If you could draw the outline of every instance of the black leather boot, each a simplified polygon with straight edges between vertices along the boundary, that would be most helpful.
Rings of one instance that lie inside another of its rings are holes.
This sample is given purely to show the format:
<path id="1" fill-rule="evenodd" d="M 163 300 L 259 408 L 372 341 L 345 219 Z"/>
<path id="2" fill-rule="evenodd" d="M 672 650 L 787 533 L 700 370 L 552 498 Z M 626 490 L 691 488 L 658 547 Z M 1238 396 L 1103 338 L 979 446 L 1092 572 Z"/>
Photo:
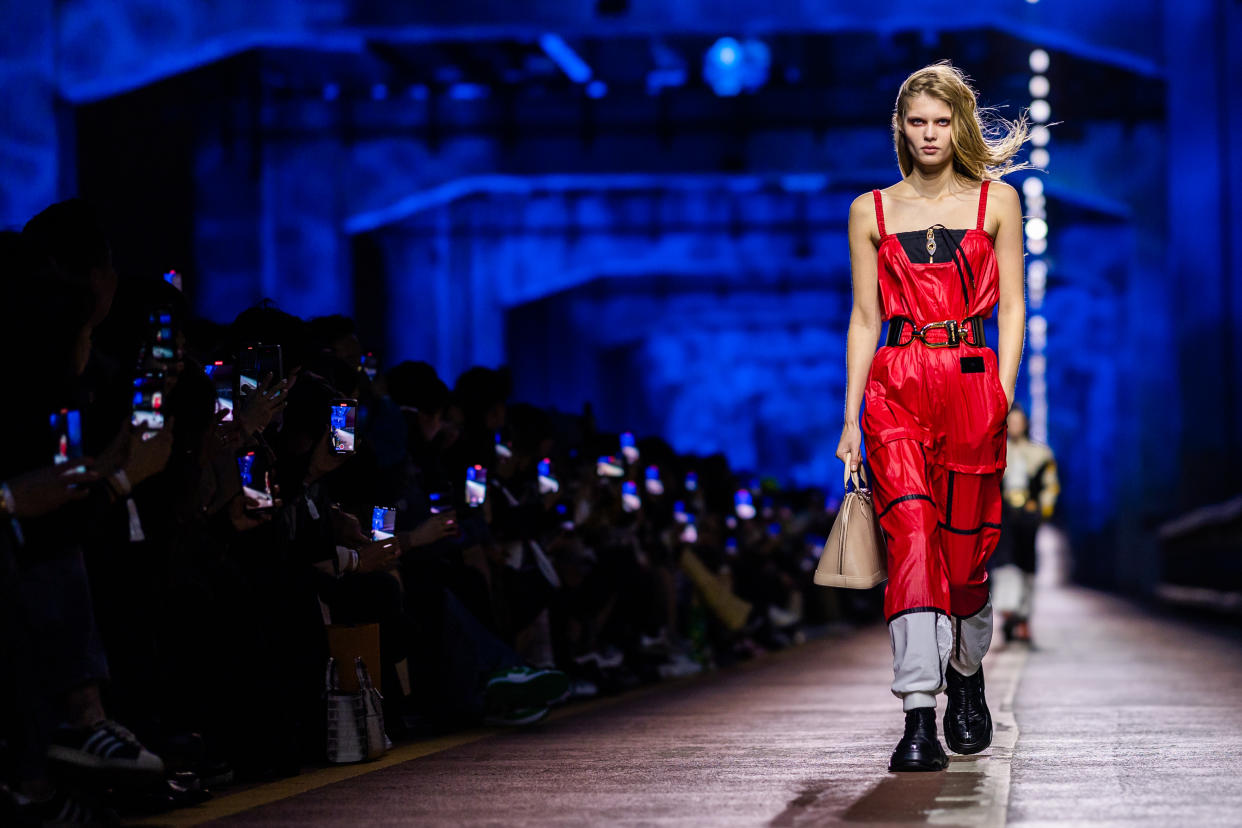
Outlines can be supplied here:
<path id="1" fill-rule="evenodd" d="M 923 707 L 906 712 L 905 733 L 895 748 L 890 761 L 889 770 L 897 772 L 924 771 L 937 771 L 945 769 L 948 764 L 948 759 L 937 737 L 934 707 Z"/>
<path id="2" fill-rule="evenodd" d="M 963 676 L 950 665 L 946 670 L 947 688 L 947 705 L 943 723 L 946 742 L 951 750 L 960 754 L 974 754 L 986 749 L 991 743 L 993 729 L 991 716 L 986 702 L 983 670 L 981 666 L 971 677 Z"/>

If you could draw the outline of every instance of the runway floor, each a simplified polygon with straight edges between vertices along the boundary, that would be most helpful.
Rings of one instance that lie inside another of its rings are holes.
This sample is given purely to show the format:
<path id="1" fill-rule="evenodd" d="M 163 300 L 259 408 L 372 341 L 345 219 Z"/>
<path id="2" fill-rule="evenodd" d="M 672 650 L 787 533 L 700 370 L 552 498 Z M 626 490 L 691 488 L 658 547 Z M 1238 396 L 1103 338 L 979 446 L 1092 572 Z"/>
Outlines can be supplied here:
<path id="1" fill-rule="evenodd" d="M 975 757 L 954 757 L 948 772 L 897 776 L 886 771 L 887 758 L 902 728 L 900 706 L 888 691 L 892 665 L 884 626 L 821 640 L 717 674 L 564 710 L 535 728 L 522 731 L 478 731 L 423 745 L 404 746 L 376 764 L 316 771 L 281 783 L 217 798 L 204 806 L 151 820 L 161 824 L 278 825 L 777 825 L 1079 825 L 1242 826 L 1242 638 L 1236 629 L 1213 628 L 1144 612 L 1121 600 L 1083 590 L 1060 588 L 1039 593 L 1035 630 L 1037 649 L 994 649 L 985 663 L 989 701 L 998 723 L 993 748 Z"/>

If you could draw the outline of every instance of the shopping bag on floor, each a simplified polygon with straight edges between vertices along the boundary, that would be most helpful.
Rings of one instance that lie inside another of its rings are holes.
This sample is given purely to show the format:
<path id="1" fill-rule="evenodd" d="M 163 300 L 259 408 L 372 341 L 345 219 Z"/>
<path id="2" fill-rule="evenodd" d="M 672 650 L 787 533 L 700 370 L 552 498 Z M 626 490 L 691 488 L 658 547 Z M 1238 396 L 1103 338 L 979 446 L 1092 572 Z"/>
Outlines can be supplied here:
<path id="1" fill-rule="evenodd" d="M 885 542 L 874 509 L 864 466 L 860 465 L 858 471 L 851 474 L 847 457 L 845 472 L 846 492 L 822 553 L 813 580 L 817 585 L 861 589 L 868 589 L 887 579 Z M 854 488 L 849 490 L 851 480 Z"/>
<path id="2" fill-rule="evenodd" d="M 329 655 L 345 666 L 339 677 L 341 689 L 348 692 L 355 692 L 360 689 L 355 679 L 355 671 L 349 669 L 349 665 L 353 665 L 356 657 L 361 657 L 366 665 L 381 665 L 380 626 L 377 622 L 365 624 L 330 624 L 325 627 L 328 638 Z M 382 670 L 371 676 L 373 685 L 383 694 L 384 689 Z"/>
<path id="3" fill-rule="evenodd" d="M 359 691 L 349 692 L 341 690 L 336 660 L 329 657 L 325 684 L 327 760 L 333 763 L 349 763 L 378 758 L 391 746 L 385 732 L 382 708 L 382 698 L 373 685 L 364 662 L 359 656 L 354 662 Z"/>

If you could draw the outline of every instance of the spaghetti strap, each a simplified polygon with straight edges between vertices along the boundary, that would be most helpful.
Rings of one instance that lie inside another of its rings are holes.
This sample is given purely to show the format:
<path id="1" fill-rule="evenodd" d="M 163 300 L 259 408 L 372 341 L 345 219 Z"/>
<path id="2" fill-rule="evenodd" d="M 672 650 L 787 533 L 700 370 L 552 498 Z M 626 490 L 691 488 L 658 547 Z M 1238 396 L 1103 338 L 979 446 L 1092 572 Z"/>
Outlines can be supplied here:
<path id="1" fill-rule="evenodd" d="M 872 191 L 873 193 L 878 229 L 881 240 L 886 236 L 886 234 L 881 195 L 880 190 L 876 189 Z"/>
<path id="2" fill-rule="evenodd" d="M 986 179 L 982 181 L 978 210 L 977 229 L 984 230 L 985 224 L 985 218 L 987 203 L 987 199 L 988 189 L 990 181 Z"/>

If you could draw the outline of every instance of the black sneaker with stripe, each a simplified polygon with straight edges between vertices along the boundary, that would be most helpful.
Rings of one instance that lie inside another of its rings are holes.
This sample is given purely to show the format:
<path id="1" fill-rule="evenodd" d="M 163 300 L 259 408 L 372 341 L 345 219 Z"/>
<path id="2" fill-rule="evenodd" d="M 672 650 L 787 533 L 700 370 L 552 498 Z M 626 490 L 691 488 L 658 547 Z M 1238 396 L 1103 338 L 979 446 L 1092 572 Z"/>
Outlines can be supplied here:
<path id="1" fill-rule="evenodd" d="M 117 781 L 131 778 L 135 781 L 157 778 L 164 774 L 164 763 L 160 758 L 146 749 L 131 732 L 116 722 L 105 720 L 97 725 L 85 728 L 59 728 L 53 732 L 48 753 L 49 759 L 67 769 L 93 774 L 97 772 Z"/>

